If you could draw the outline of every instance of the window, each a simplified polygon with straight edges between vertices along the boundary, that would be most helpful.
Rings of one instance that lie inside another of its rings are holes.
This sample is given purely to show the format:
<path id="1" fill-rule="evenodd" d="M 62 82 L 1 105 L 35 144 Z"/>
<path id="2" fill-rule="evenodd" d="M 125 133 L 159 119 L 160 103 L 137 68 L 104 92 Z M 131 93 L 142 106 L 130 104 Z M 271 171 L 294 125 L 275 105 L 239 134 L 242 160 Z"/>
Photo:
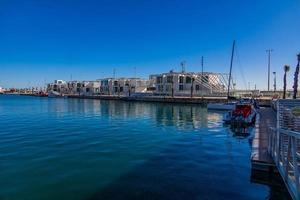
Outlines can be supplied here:
<path id="1" fill-rule="evenodd" d="M 182 91 L 183 91 L 183 85 L 179 85 L 179 90 Z"/>
<path id="2" fill-rule="evenodd" d="M 158 87 L 158 91 L 162 92 L 163 90 L 163 85 L 159 85 Z"/>
<path id="3" fill-rule="evenodd" d="M 200 89 L 200 85 L 196 85 L 196 91 L 199 91 Z"/>
<path id="4" fill-rule="evenodd" d="M 123 87 L 120 87 L 120 92 L 123 92 Z"/>
<path id="5" fill-rule="evenodd" d="M 167 76 L 167 83 L 172 83 L 173 81 L 173 76 Z"/>
<path id="6" fill-rule="evenodd" d="M 179 78 L 179 83 L 183 83 L 184 82 L 184 78 L 185 77 L 181 76 Z"/>
<path id="7" fill-rule="evenodd" d="M 203 76 L 202 79 L 203 84 L 204 83 L 208 83 L 209 77 L 210 76 Z"/>
<path id="8" fill-rule="evenodd" d="M 191 83 L 192 82 L 192 78 L 190 77 L 186 77 L 186 83 Z"/>
<path id="9" fill-rule="evenodd" d="M 172 89 L 171 90 L 171 85 L 166 85 L 166 91 L 171 91 Z"/>
<path id="10" fill-rule="evenodd" d="M 157 76 L 156 81 L 158 84 L 162 83 L 162 77 L 158 77 Z"/>

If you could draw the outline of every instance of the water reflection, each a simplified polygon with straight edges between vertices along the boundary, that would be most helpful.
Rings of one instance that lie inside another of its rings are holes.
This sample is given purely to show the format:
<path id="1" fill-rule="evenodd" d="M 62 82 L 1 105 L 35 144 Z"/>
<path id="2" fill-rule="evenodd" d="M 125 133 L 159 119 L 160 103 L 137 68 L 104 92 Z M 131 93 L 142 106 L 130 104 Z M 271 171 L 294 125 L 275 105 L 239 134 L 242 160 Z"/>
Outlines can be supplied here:
<path id="1" fill-rule="evenodd" d="M 0 157 L 5 165 L 0 166 L 0 194 L 6 199 L 47 199 L 72 199 L 76 200 L 91 199 L 209 199 L 261 199 L 273 197 L 277 190 L 269 186 L 255 184 L 250 180 L 251 174 L 250 153 L 250 137 L 241 138 L 233 135 L 228 128 L 223 126 L 222 121 L 223 113 L 209 112 L 204 108 L 196 105 L 191 105 L 93 100 L 70 99 L 23 98 L 1 100 L 0 109 L 4 110 L 0 114 L 0 123 L 3 122 L 0 143 Z"/>
<path id="2" fill-rule="evenodd" d="M 65 99 L 58 99 L 52 100 L 50 101 L 55 101 L 55 103 L 51 102 L 49 105 L 49 111 L 54 112 L 59 115 L 65 113 L 74 115 L 83 114 L 87 116 L 94 115 L 111 119 L 123 118 L 130 119 L 145 118 L 153 120 L 159 126 L 174 126 L 180 129 L 197 129 L 203 127 L 214 128 L 221 127 L 222 117 L 221 113 L 207 112 L 206 108 L 196 105 L 182 105 L 158 103 L 155 104 L 151 103 L 114 101 L 112 100 L 95 100 L 73 99 L 63 100 Z"/>

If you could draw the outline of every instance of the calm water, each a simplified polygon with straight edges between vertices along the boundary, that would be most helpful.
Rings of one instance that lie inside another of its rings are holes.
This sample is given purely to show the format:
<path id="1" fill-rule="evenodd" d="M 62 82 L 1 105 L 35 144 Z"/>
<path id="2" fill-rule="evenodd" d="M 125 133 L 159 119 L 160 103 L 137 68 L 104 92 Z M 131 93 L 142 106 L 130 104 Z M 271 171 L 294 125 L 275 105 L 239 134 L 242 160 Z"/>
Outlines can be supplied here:
<path id="1" fill-rule="evenodd" d="M 268 199 L 279 192 L 270 187 L 254 183 L 251 177 L 250 150 L 250 137 L 242 138 L 234 137 L 227 128 L 222 126 L 222 113 L 207 112 L 206 108 L 202 108 L 195 105 L 175 105 L 148 103 L 131 103 L 127 102 L 71 99 L 57 99 L 0 95 L 0 200 L 43 200 L 61 199 L 84 200 L 110 199 Z"/>

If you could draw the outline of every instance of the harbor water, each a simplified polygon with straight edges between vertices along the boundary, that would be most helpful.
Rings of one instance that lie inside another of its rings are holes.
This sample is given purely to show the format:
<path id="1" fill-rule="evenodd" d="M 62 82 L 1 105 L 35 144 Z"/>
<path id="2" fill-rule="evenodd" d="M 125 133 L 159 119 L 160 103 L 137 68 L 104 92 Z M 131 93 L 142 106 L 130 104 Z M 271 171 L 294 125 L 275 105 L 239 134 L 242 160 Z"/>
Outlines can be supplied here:
<path id="1" fill-rule="evenodd" d="M 250 158 L 251 154 L 251 135 L 246 137 L 235 136 L 228 128 L 223 126 L 222 119 L 223 113 L 212 112 L 203 107 L 196 105 L 132 102 L 108 100 L 95 100 L 52 98 L 42 98 L 13 95 L 0 95 L 0 200 L 42 200 L 65 199 L 79 200 L 118 199 L 241 199 L 283 199 L 287 198 L 280 189 L 257 183 L 252 179 Z"/>

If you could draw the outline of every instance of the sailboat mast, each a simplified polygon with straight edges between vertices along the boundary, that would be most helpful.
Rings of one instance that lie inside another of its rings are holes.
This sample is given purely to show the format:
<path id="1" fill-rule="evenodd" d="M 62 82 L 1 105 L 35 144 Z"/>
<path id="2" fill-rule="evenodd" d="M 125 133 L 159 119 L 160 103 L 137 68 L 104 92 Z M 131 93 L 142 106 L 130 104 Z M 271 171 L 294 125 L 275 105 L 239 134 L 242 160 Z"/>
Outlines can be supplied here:
<path id="1" fill-rule="evenodd" d="M 232 52 L 231 56 L 230 69 L 229 76 L 228 85 L 227 98 L 228 100 L 230 96 L 229 92 L 230 94 L 230 88 L 231 78 L 232 70 L 233 60 L 235 45 L 235 40 L 233 41 Z"/>

